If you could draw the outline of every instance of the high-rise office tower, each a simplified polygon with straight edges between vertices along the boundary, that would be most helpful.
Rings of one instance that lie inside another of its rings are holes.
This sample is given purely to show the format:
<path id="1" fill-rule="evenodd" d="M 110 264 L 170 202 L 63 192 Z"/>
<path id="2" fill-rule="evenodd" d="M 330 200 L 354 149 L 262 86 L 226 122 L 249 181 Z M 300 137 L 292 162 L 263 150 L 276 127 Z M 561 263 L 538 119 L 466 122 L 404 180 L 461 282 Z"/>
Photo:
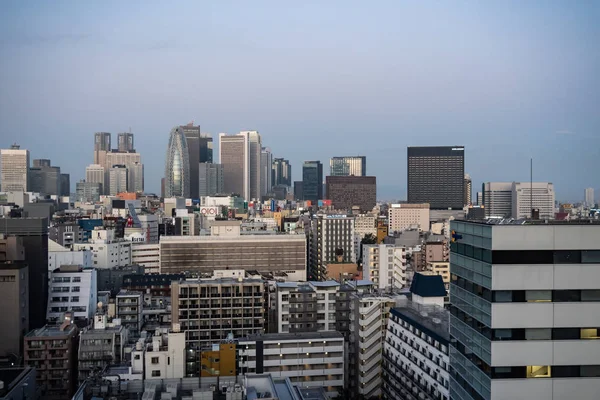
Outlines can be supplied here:
<path id="1" fill-rule="evenodd" d="M 136 162 L 126 167 L 128 171 L 127 186 L 127 191 L 137 193 L 143 193 L 144 189 L 144 165 L 138 162 Z"/>
<path id="2" fill-rule="evenodd" d="M 330 176 L 366 176 L 366 156 L 344 156 L 342 157 L 334 157 L 330 159 Z"/>
<path id="3" fill-rule="evenodd" d="M 200 133 L 200 156 L 199 163 L 213 163 L 213 139 L 211 135 L 206 133 Z"/>
<path id="4" fill-rule="evenodd" d="M 189 152 L 187 146 L 187 142 L 184 131 L 181 127 L 176 127 L 171 130 L 167 152 L 165 171 L 165 197 L 184 197 L 186 198 L 190 196 L 190 175 Z"/>
<path id="5" fill-rule="evenodd" d="M 290 161 L 282 158 L 274 158 L 272 166 L 272 186 L 285 186 L 292 187 L 292 173 Z"/>
<path id="6" fill-rule="evenodd" d="M 323 198 L 323 167 L 321 161 L 305 161 L 303 165 L 303 186 L 302 184 L 303 199 L 315 202 Z"/>
<path id="7" fill-rule="evenodd" d="M 32 165 L 34 168 L 49 167 L 51 166 L 51 160 L 49 159 L 35 159 L 32 161 Z"/>
<path id="8" fill-rule="evenodd" d="M 482 204 L 484 208 L 486 218 L 493 217 L 507 218 L 511 216 L 512 212 L 512 182 L 486 182 L 482 184 Z"/>
<path id="9" fill-rule="evenodd" d="M 472 205 L 472 182 L 471 178 L 469 174 L 465 174 L 464 181 L 464 195 L 465 193 L 464 205 L 467 206 Z"/>
<path id="10" fill-rule="evenodd" d="M 304 200 L 303 181 L 294 181 L 293 191 L 294 193 L 294 199 L 299 200 Z"/>
<path id="11" fill-rule="evenodd" d="M 449 209 L 463 210 L 465 193 L 464 186 L 464 146 L 449 146 L 447 147 L 408 147 L 407 151 L 408 175 L 408 186 L 407 195 L 409 203 L 430 203 L 430 208 L 442 210 Z"/>
<path id="12" fill-rule="evenodd" d="M 477 204 L 478 206 L 482 206 L 483 204 L 483 192 L 477 192 L 476 196 L 477 198 Z"/>
<path id="13" fill-rule="evenodd" d="M 223 177 L 224 185 L 223 189 L 225 193 L 230 194 L 234 193 L 243 197 L 248 201 L 250 198 L 250 184 L 249 180 L 250 160 L 248 136 L 242 133 L 231 135 L 220 133 L 219 138 L 219 155 L 220 163 L 223 167 Z"/>
<path id="14" fill-rule="evenodd" d="M 451 243 L 450 264 L 451 279 L 450 288 L 450 398 L 454 400 L 507 399 L 596 399 L 600 391 L 599 344 L 600 332 L 598 312 L 600 305 L 600 225 L 589 221 L 553 222 L 517 221 L 513 224 L 451 221 L 451 230 L 456 231 L 455 242 Z"/>
<path id="15" fill-rule="evenodd" d="M 0 152 L 0 186 L 3 191 L 8 192 L 12 191 L 19 192 L 28 192 L 30 154 L 28 150 L 20 149 L 19 145 L 13 144 L 10 149 L 1 149 Z"/>
<path id="16" fill-rule="evenodd" d="M 94 164 L 105 165 L 105 157 L 106 153 L 111 151 L 111 134 L 107 132 L 98 132 L 94 134 Z"/>
<path id="17" fill-rule="evenodd" d="M 240 133 L 247 135 L 249 146 L 249 198 L 246 200 L 256 199 L 260 199 L 261 195 L 261 152 L 262 146 L 260 134 L 256 131 L 244 131 Z"/>
<path id="18" fill-rule="evenodd" d="M 105 169 L 103 166 L 96 164 L 92 164 L 86 167 L 86 177 L 85 181 L 89 183 L 96 183 L 100 184 L 100 194 L 103 194 L 104 190 L 105 180 Z"/>
<path id="19" fill-rule="evenodd" d="M 81 181 L 76 183 L 76 197 L 75 201 L 82 202 L 89 202 L 94 203 L 100 200 L 100 196 L 102 193 L 102 183 L 94 182 Z"/>
<path id="20" fill-rule="evenodd" d="M 260 166 L 260 177 L 261 197 L 266 195 L 271 192 L 272 184 L 272 168 L 273 160 L 271 150 L 267 147 L 263 147 L 261 151 Z"/>
<path id="21" fill-rule="evenodd" d="M 127 192 L 128 172 L 128 168 L 124 165 L 114 165 L 109 171 L 109 195 L 113 196 L 123 192 Z"/>
<path id="22" fill-rule="evenodd" d="M 109 171 L 116 165 L 124 165 L 132 174 L 137 172 L 139 178 L 129 179 L 127 190 L 129 192 L 143 191 L 143 181 L 144 183 L 143 174 L 144 170 L 141 161 L 141 155 L 135 151 L 129 152 L 120 152 L 113 150 L 105 154 L 106 159 L 105 164 L 105 180 L 106 188 L 110 188 L 109 175 Z M 141 189 L 135 186 L 136 181 L 142 185 Z M 132 175 L 130 178 L 134 178 Z M 135 169 L 135 171 L 131 170 Z"/>
<path id="23" fill-rule="evenodd" d="M 588 207 L 594 207 L 595 205 L 594 189 L 592 188 L 586 188 L 584 192 L 584 205 Z"/>
<path id="24" fill-rule="evenodd" d="M 538 210 L 540 219 L 553 219 L 555 216 L 555 195 L 553 183 L 543 182 L 512 182 L 512 218 L 532 218 L 532 209 Z"/>
<path id="25" fill-rule="evenodd" d="M 29 172 L 29 182 L 28 186 L 30 191 L 47 195 L 61 195 L 61 176 L 60 167 L 51 166 L 51 161 L 47 159 L 35 159 L 33 162 L 33 166 Z"/>
<path id="26" fill-rule="evenodd" d="M 213 196 L 217 194 L 223 193 L 223 167 L 221 164 L 205 163 L 201 163 L 199 166 L 199 196 Z"/>
<path id="27" fill-rule="evenodd" d="M 134 143 L 134 137 L 133 133 L 129 132 L 124 132 L 126 133 L 119 133 L 118 136 L 118 151 L 121 152 L 135 152 Z"/>
<path id="28" fill-rule="evenodd" d="M 190 197 L 195 199 L 199 198 L 199 191 L 198 187 L 199 183 L 199 174 L 200 152 L 200 126 L 194 126 L 192 122 L 179 128 L 183 130 L 187 143 L 190 175 Z"/>
<path id="29" fill-rule="evenodd" d="M 372 211 L 376 204 L 376 177 L 366 176 L 326 176 L 326 198 L 331 200 L 334 209 L 347 211 L 351 211 L 354 206 L 358 206 L 362 212 L 367 212 Z"/>
<path id="30" fill-rule="evenodd" d="M 69 196 L 70 194 L 71 187 L 70 186 L 70 174 L 65 173 L 61 173 L 60 178 L 60 195 L 63 196 Z"/>

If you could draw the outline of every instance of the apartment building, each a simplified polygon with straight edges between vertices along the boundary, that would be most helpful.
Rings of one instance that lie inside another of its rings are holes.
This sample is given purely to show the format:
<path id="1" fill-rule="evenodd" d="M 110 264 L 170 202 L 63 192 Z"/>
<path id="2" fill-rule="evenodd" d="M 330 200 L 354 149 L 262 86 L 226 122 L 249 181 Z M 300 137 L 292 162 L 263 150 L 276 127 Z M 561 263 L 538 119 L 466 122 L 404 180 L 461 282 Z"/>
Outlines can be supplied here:
<path id="1" fill-rule="evenodd" d="M 434 262 L 448 262 L 449 260 L 450 252 L 447 241 L 442 240 L 440 241 L 426 241 L 421 247 L 419 252 L 413 255 L 413 266 L 416 271 L 423 271 L 427 270 L 427 264 Z"/>
<path id="2" fill-rule="evenodd" d="M 400 232 L 407 229 L 417 227 L 422 231 L 429 231 L 430 215 L 430 206 L 427 202 L 423 204 L 392 204 L 388 211 L 388 230 L 391 232 Z"/>
<path id="3" fill-rule="evenodd" d="M 41 390 L 42 398 L 53 400 L 71 399 L 76 389 L 77 377 L 77 341 L 78 329 L 76 325 L 72 323 L 71 317 L 67 312 L 61 325 L 53 326 L 47 325 L 29 332 L 24 338 L 24 364 L 37 370 L 36 383 Z"/>
<path id="4" fill-rule="evenodd" d="M 355 217 L 354 239 L 355 259 L 360 261 L 361 257 L 361 242 L 363 238 L 367 235 L 372 235 L 377 238 L 377 223 L 378 219 L 377 215 L 373 214 L 360 214 Z"/>
<path id="5" fill-rule="evenodd" d="M 129 330 L 130 337 L 139 337 L 144 322 L 143 315 L 144 302 L 143 301 L 143 293 L 123 290 L 121 290 L 116 296 L 115 305 L 116 303 L 116 317 L 120 319 L 123 326 Z"/>
<path id="6" fill-rule="evenodd" d="M 450 393 L 452 399 L 496 399 L 501 400 L 519 398 L 534 399 L 588 399 L 597 398 L 600 391 L 600 353 L 598 323 L 600 318 L 600 225 L 597 221 L 507 221 L 493 222 L 452 221 L 451 228 L 456 231 L 458 240 L 451 244 L 450 271 L 452 275 L 450 287 L 451 308 L 450 327 L 451 338 L 450 355 L 451 376 Z"/>
<path id="7" fill-rule="evenodd" d="M 186 355 L 185 332 L 180 332 L 178 327 L 174 325 L 173 329 L 168 329 L 164 331 L 156 331 L 150 339 L 140 338 L 131 352 L 132 371 L 135 373 L 143 373 L 144 379 L 179 379 L 185 377 L 185 363 Z"/>
<path id="8" fill-rule="evenodd" d="M 173 282 L 171 286 L 172 324 L 179 324 L 182 330 L 187 332 L 186 341 L 187 348 L 198 349 L 214 344 L 218 344 L 230 334 L 237 338 L 264 332 L 265 317 L 264 312 L 265 307 L 264 298 L 265 294 L 264 283 L 261 279 L 248 279 L 221 278 L 217 279 L 190 279 Z"/>
<path id="9" fill-rule="evenodd" d="M 85 328 L 81 333 L 79 337 L 78 360 L 78 376 L 79 382 L 82 382 L 90 376 L 92 372 L 102 370 L 109 365 L 117 365 L 124 361 L 125 353 L 125 348 L 128 342 L 129 332 L 124 326 L 120 325 L 120 321 L 116 320 L 115 323 L 109 323 L 106 315 L 101 312 L 97 312 L 94 317 L 94 322 L 92 328 Z"/>
<path id="10" fill-rule="evenodd" d="M 94 269 L 85 269 L 78 265 L 67 265 L 65 264 L 52 272 L 49 284 L 49 291 L 47 317 L 48 321 L 55 322 L 59 320 L 66 311 L 71 312 L 73 316 L 73 321 L 81 326 L 86 326 L 89 320 L 91 321 L 96 311 L 97 299 L 97 271 Z"/>
<path id="11" fill-rule="evenodd" d="M 367 293 L 359 294 L 351 294 L 350 309 L 350 329 L 348 379 L 347 379 L 350 398 L 361 399 L 380 398 L 382 391 L 382 353 L 390 311 L 397 304 L 401 297 L 374 293 Z"/>
<path id="12" fill-rule="evenodd" d="M 343 262 L 356 263 L 354 245 L 354 216 L 343 214 L 326 214 L 320 213 L 313 217 L 310 234 L 310 260 L 308 274 L 308 280 L 312 280 L 316 281 L 325 280 L 327 276 L 327 264 L 338 261 L 337 257 L 341 250 L 343 255 Z"/>
<path id="13" fill-rule="evenodd" d="M 131 263 L 137 265 L 143 266 L 146 274 L 155 274 L 160 273 L 160 244 L 132 243 L 131 248 Z"/>
<path id="14" fill-rule="evenodd" d="M 343 336 L 338 332 L 307 332 L 303 333 L 286 333 L 255 335 L 240 339 L 238 345 L 240 374 L 255 374 L 270 373 L 273 378 L 289 378 L 291 382 L 300 387 L 307 388 L 323 387 L 330 397 L 338 396 L 344 387 L 344 367 L 345 353 Z"/>
<path id="15" fill-rule="evenodd" d="M 29 272 L 28 265 L 22 260 L 2 260 L 6 257 L 2 252 L 2 243 L 0 239 L 0 288 L 2 295 L 2 312 L 0 315 L 0 347 L 0 357 L 22 354 L 23 334 L 29 330 Z"/>
<path id="16" fill-rule="evenodd" d="M 349 328 L 350 314 L 350 294 L 368 292 L 374 288 L 371 281 L 349 281 L 342 284 L 336 281 L 311 281 L 309 282 L 276 282 L 275 287 L 274 303 L 270 308 L 276 310 L 271 319 L 277 324 L 271 328 L 280 333 L 294 333 L 332 331 L 338 330 L 347 332 Z"/>
<path id="17" fill-rule="evenodd" d="M 92 252 L 94 268 L 103 269 L 124 266 L 131 264 L 131 242 L 115 237 L 115 229 L 104 229 L 100 227 L 96 227 L 92 232 L 88 243 L 73 243 L 73 251 L 89 250 Z"/>
<path id="18" fill-rule="evenodd" d="M 406 248 L 389 244 L 376 244 L 372 245 L 363 245 L 363 272 L 365 277 L 373 282 L 376 288 L 384 290 L 403 289 L 407 284 L 407 271 Z"/>

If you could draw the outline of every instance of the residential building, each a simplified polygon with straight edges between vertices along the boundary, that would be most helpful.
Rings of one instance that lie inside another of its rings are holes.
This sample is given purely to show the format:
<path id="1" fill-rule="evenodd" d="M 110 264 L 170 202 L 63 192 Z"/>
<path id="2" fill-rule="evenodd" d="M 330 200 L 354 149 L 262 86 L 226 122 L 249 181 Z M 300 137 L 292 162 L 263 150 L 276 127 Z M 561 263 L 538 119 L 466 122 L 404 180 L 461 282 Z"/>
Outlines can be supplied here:
<path id="1" fill-rule="evenodd" d="M 244 374 L 255 374 L 270 373 L 273 378 L 289 378 L 291 382 L 308 388 L 323 387 L 330 397 L 338 396 L 344 387 L 344 362 L 345 358 L 344 337 L 338 332 L 311 332 L 307 333 L 286 333 L 254 335 L 239 340 L 238 345 L 240 361 L 240 372 Z"/>
<path id="2" fill-rule="evenodd" d="M 118 193 L 127 192 L 128 184 L 128 168 L 124 165 L 115 165 L 109 169 L 109 182 L 108 186 L 109 190 L 108 194 L 115 197 Z"/>
<path id="3" fill-rule="evenodd" d="M 383 399 L 390 400 L 401 399 L 412 400 L 429 399 L 444 400 L 455 399 L 449 394 L 450 379 L 449 356 L 450 337 L 449 332 L 449 312 L 443 308 L 443 295 L 445 291 L 440 278 L 416 274 L 411 289 L 413 301 L 402 300 L 390 311 L 385 342 L 383 349 Z"/>
<path id="4" fill-rule="evenodd" d="M 363 258 L 362 262 L 364 278 L 372 281 L 377 289 L 386 290 L 399 290 L 407 286 L 407 271 L 406 248 L 389 244 L 371 244 L 363 246 Z"/>
<path id="5" fill-rule="evenodd" d="M 130 336 L 135 337 L 139 337 L 142 330 L 143 320 L 142 314 L 144 305 L 143 300 L 143 294 L 140 292 L 132 292 L 121 290 L 116 297 L 116 317 L 120 319 L 123 326 L 128 329 Z"/>
<path id="6" fill-rule="evenodd" d="M 198 168 L 199 170 L 199 184 L 198 188 L 199 198 L 207 196 L 214 196 L 218 194 L 224 193 L 224 172 L 223 165 L 210 163 L 201 163 Z"/>
<path id="7" fill-rule="evenodd" d="M 449 146 L 447 147 L 408 147 L 407 151 L 408 191 L 408 203 L 428 203 L 431 209 L 437 209 L 446 210 L 450 209 L 461 210 L 464 206 L 465 191 L 464 186 L 464 146 Z"/>
<path id="8" fill-rule="evenodd" d="M 539 182 L 528 183 L 526 182 L 512 182 L 512 217 L 518 219 L 532 217 L 532 209 L 536 209 L 539 214 L 537 219 L 553 219 L 555 214 L 555 195 L 553 183 Z"/>
<path id="9" fill-rule="evenodd" d="M 94 134 L 94 164 L 104 166 L 106 153 L 111 151 L 111 134 L 106 132 L 98 132 Z"/>
<path id="10" fill-rule="evenodd" d="M 397 304 L 401 297 L 374 293 L 365 293 L 361 294 L 352 294 L 350 304 L 350 330 L 348 380 L 348 387 L 351 399 L 365 399 L 380 398 L 382 393 L 382 367 L 383 349 L 390 311 Z"/>
<path id="11" fill-rule="evenodd" d="M 123 153 L 128 152 L 135 152 L 134 141 L 134 137 L 133 133 L 129 132 L 125 132 L 123 133 L 119 133 L 118 136 L 118 151 Z"/>
<path id="12" fill-rule="evenodd" d="M 0 188 L 5 192 L 28 192 L 30 157 L 29 150 L 21 149 L 19 145 L 13 144 L 10 149 L 0 149 Z"/>
<path id="13" fill-rule="evenodd" d="M 137 265 L 143 266 L 146 274 L 155 274 L 160 273 L 160 245 L 157 243 L 150 244 L 144 243 L 133 243 L 131 247 L 131 263 Z"/>
<path id="14" fill-rule="evenodd" d="M 244 199 L 249 200 L 250 192 L 250 148 L 248 135 L 241 134 L 228 135 L 224 133 L 219 133 L 219 161 L 223 168 L 224 193 L 231 194 L 236 194 L 243 197 Z"/>
<path id="15" fill-rule="evenodd" d="M 362 177 L 366 176 L 366 156 L 345 156 L 343 157 L 334 157 L 330 159 L 330 176 L 358 176 Z"/>
<path id="16" fill-rule="evenodd" d="M 179 197 L 188 198 L 190 195 L 190 181 L 191 183 L 189 152 L 187 145 L 187 141 L 184 130 L 180 127 L 175 127 L 170 131 L 169 142 L 167 152 L 165 171 L 165 197 Z"/>
<path id="17" fill-rule="evenodd" d="M 292 169 L 291 165 L 289 161 L 283 158 L 274 158 L 272 166 L 272 182 L 273 186 L 281 186 L 292 187 Z"/>
<path id="18" fill-rule="evenodd" d="M 260 186 L 261 194 L 260 198 L 270 193 L 273 186 L 272 179 L 272 171 L 273 157 L 270 148 L 266 147 L 261 148 L 260 167 Z"/>
<path id="19" fill-rule="evenodd" d="M 323 199 L 323 167 L 321 161 L 305 161 L 303 165 L 302 193 L 302 199 L 311 201 L 316 203 L 319 200 Z"/>
<path id="20" fill-rule="evenodd" d="M 391 204 L 391 206 L 388 210 L 388 228 L 390 232 L 400 232 L 412 228 L 418 227 L 419 230 L 424 231 L 428 231 L 430 222 L 430 211 L 429 204 L 425 203 L 423 204 Z"/>
<path id="21" fill-rule="evenodd" d="M 77 352 L 78 344 L 77 339 L 79 331 L 77 327 L 72 321 L 68 312 L 59 326 L 53 326 L 47 325 L 41 328 L 35 329 L 26 334 L 24 341 L 24 364 L 37 369 L 36 383 L 41 389 L 41 396 L 45 399 L 71 399 L 75 392 L 77 380 Z"/>
<path id="22" fill-rule="evenodd" d="M 56 323 L 63 316 L 66 311 L 72 313 L 72 321 L 81 326 L 87 326 L 92 319 L 96 311 L 97 301 L 97 273 L 95 269 L 85 269 L 78 265 L 68 265 L 64 264 L 52 272 L 49 282 L 49 293 L 47 314 L 46 317 L 47 321 Z"/>
<path id="23" fill-rule="evenodd" d="M 67 222 L 63 223 L 56 223 L 49 227 L 49 239 L 68 249 L 72 248 L 73 243 L 80 242 L 83 240 L 83 231 L 80 227 L 76 222 Z"/>
<path id="24" fill-rule="evenodd" d="M 231 334 L 236 338 L 264 332 L 265 319 L 264 310 L 265 306 L 264 301 L 265 292 L 264 283 L 261 279 L 251 279 L 220 278 L 216 279 L 193 279 L 174 281 L 171 286 L 172 324 L 179 324 L 182 330 L 186 332 L 186 344 L 189 348 L 198 350 L 207 346 L 219 343 Z"/>
<path id="25" fill-rule="evenodd" d="M 326 198 L 331 200 L 333 208 L 339 210 L 352 210 L 353 206 L 358 206 L 361 212 L 367 212 L 373 210 L 376 204 L 376 177 L 372 176 L 326 176 Z"/>
<path id="26" fill-rule="evenodd" d="M 11 367 L 9 368 L 0 368 L 0 382 L 4 382 L 0 390 L 0 400 L 19 400 L 34 399 L 39 396 L 36 380 L 37 372 L 35 368 L 25 367 Z"/>
<path id="27" fill-rule="evenodd" d="M 232 268 L 250 270 L 257 270 L 262 273 L 281 271 L 294 275 L 299 280 L 306 280 L 306 235 L 275 234 L 271 235 L 251 234 L 240 234 L 240 221 L 214 221 L 211 226 L 212 236 L 160 236 L 160 273 L 178 273 L 185 271 L 196 273 L 203 272 L 211 272 L 216 269 Z"/>
<path id="28" fill-rule="evenodd" d="M 186 349 L 185 332 L 182 332 L 176 327 L 165 332 L 159 332 L 158 330 L 148 343 L 144 343 L 145 339 L 141 338 L 135 350 L 132 350 L 132 363 L 134 367 L 142 363 L 143 368 L 137 368 L 144 373 L 144 379 L 180 379 L 186 376 L 185 371 Z"/>
<path id="29" fill-rule="evenodd" d="M 465 174 L 464 181 L 464 188 L 465 192 L 464 205 L 468 206 L 472 205 L 472 182 L 471 178 L 469 174 Z"/>
<path id="30" fill-rule="evenodd" d="M 23 333 L 29 331 L 29 284 L 28 267 L 25 261 L 25 251 L 20 237 L 0 235 L 0 289 L 2 293 L 2 307 L 3 311 L 0 315 L 0 326 L 0 357 L 7 357 L 22 354 Z"/>
<path id="31" fill-rule="evenodd" d="M 82 331 L 79 338 L 78 359 L 79 382 L 84 382 L 94 371 L 102 371 L 107 365 L 118 365 L 125 360 L 125 348 L 128 342 L 129 332 L 125 327 L 119 324 L 109 323 L 106 314 L 105 316 L 100 308 L 94 317 L 94 323 L 92 328 L 87 328 Z"/>
<path id="32" fill-rule="evenodd" d="M 102 269 L 128 265 L 131 264 L 131 247 L 132 243 L 123 239 L 116 238 L 114 229 L 103 229 L 97 226 L 92 232 L 92 236 L 87 243 L 77 243 L 73 244 L 73 251 L 87 250 L 91 250 L 93 257 L 93 267 Z"/>
<path id="33" fill-rule="evenodd" d="M 584 205 L 590 208 L 594 207 L 595 205 L 594 189 L 592 188 L 586 188 L 584 192 Z"/>
<path id="34" fill-rule="evenodd" d="M 341 261 L 355 263 L 354 238 L 354 217 L 343 214 L 329 214 L 319 213 L 313 217 L 311 230 L 309 235 L 310 241 L 310 261 L 308 270 L 309 280 L 324 280 L 327 275 L 326 264 L 338 261 L 337 255 L 343 256 Z"/>
<path id="35" fill-rule="evenodd" d="M 124 276 L 123 279 L 122 288 L 130 292 L 139 292 L 151 295 L 154 298 L 162 299 L 166 297 L 171 298 L 171 283 L 185 278 L 185 274 L 161 274 L 155 273 L 151 274 L 146 273 L 142 274 L 129 274 Z"/>
<path id="36" fill-rule="evenodd" d="M 48 293 L 48 219 L 44 218 L 2 218 L 2 229 L 4 234 L 8 236 L 13 236 L 21 238 L 22 243 L 24 250 L 24 261 L 28 268 L 29 310 L 29 329 L 34 329 L 43 327 L 46 321 L 46 316 Z"/>
<path id="37" fill-rule="evenodd" d="M 421 245 L 420 251 L 413 253 L 413 260 L 412 264 L 414 269 L 417 271 L 426 271 L 428 263 L 437 262 L 449 262 L 449 250 L 447 241 L 442 240 L 440 241 L 427 241 Z"/>
<path id="38" fill-rule="evenodd" d="M 600 305 L 600 225 L 595 221 L 550 221 L 498 221 L 481 222 L 451 221 L 451 227 L 456 233 L 455 242 L 451 243 L 450 271 L 451 275 L 450 360 L 451 372 L 450 395 L 451 399 L 527 399 L 570 398 L 589 399 L 596 398 L 600 388 L 600 372 L 597 365 L 600 354 L 598 325 Z"/>

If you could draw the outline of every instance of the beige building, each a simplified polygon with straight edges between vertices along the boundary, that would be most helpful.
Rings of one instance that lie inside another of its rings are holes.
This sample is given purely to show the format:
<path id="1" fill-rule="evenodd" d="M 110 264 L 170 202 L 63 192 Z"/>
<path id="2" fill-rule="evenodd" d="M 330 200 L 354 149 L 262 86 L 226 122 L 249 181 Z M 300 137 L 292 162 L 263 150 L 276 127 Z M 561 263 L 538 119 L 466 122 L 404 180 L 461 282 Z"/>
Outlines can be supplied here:
<path id="1" fill-rule="evenodd" d="M 264 300 L 265 291 L 262 279 L 224 278 L 208 279 L 182 280 L 171 284 L 172 316 L 172 324 L 179 324 L 181 330 L 186 332 L 186 345 L 190 348 L 199 349 L 210 345 L 219 343 L 231 334 L 236 338 L 264 332 L 265 320 L 264 311 L 265 307 Z"/>
<path id="2" fill-rule="evenodd" d="M 388 228 L 389 232 L 399 232 L 412 227 L 418 227 L 419 230 L 425 231 L 429 231 L 429 223 L 430 213 L 429 204 L 425 203 L 421 204 L 392 204 L 388 212 Z"/>
<path id="3" fill-rule="evenodd" d="M 3 192 L 27 192 L 28 190 L 29 169 L 30 161 L 30 154 L 28 150 L 20 149 L 20 146 L 15 144 L 9 149 L 0 149 L 0 187 Z"/>
<path id="4" fill-rule="evenodd" d="M 223 168 L 223 191 L 228 194 L 234 193 L 244 197 L 247 201 L 250 197 L 250 148 L 248 135 L 243 134 L 229 135 L 220 132 L 219 137 L 219 161 Z"/>
<path id="5" fill-rule="evenodd" d="M 450 271 L 449 262 L 428 262 L 425 270 L 420 273 L 427 275 L 438 275 L 442 276 L 443 281 L 447 291 L 449 290 L 450 278 Z"/>
<path id="6" fill-rule="evenodd" d="M 22 354 L 21 347 L 23 337 L 23 333 L 29 329 L 29 310 L 28 269 L 27 264 L 21 261 L 0 261 L 0 289 L 2 292 L 2 312 L 0 318 L 0 323 L 2 327 L 0 330 L 0 357 Z"/>

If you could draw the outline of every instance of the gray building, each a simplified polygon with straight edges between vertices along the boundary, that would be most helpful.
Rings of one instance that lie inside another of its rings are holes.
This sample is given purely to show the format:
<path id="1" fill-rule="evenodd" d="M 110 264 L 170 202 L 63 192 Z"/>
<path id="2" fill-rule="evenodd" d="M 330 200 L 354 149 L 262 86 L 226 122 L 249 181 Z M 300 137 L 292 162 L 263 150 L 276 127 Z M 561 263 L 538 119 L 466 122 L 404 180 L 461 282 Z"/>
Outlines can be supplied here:
<path id="1" fill-rule="evenodd" d="M 190 178 L 190 197 L 195 199 L 199 198 L 199 175 L 200 153 L 200 126 L 195 126 L 191 123 L 180 127 L 183 131 L 187 142 L 187 147 L 189 164 Z"/>
<path id="2" fill-rule="evenodd" d="M 123 279 L 126 275 L 139 274 L 144 274 L 144 267 L 137 265 L 131 265 L 126 267 L 102 268 L 97 270 L 97 283 L 98 291 L 110 291 L 113 295 L 119 292 L 123 286 Z"/>
<path id="3" fill-rule="evenodd" d="M 224 184 L 223 177 L 223 167 L 221 164 L 205 163 L 201 163 L 199 166 L 199 179 L 198 194 L 200 197 L 207 196 L 212 196 L 223 193 L 223 188 Z"/>
<path id="4" fill-rule="evenodd" d="M 3 191 L 8 192 L 12 191 L 19 192 L 28 192 L 30 155 L 29 150 L 21 149 L 19 145 L 13 144 L 10 149 L 0 149 L 0 186 Z"/>
<path id="5" fill-rule="evenodd" d="M 303 165 L 303 200 L 309 200 L 314 202 L 323 199 L 323 167 L 321 161 L 305 161 Z"/>
<path id="6" fill-rule="evenodd" d="M 228 194 L 236 194 L 241 196 L 247 200 L 250 198 L 250 160 L 248 135 L 244 134 L 228 135 L 221 133 L 219 137 L 219 141 L 220 163 L 223 167 L 224 192 Z"/>
<path id="7" fill-rule="evenodd" d="M 107 132 L 98 132 L 94 134 L 94 163 L 92 164 L 97 164 L 103 166 L 105 165 L 105 159 L 106 153 L 111 151 L 111 134 Z"/>
<path id="8" fill-rule="evenodd" d="M 118 136 L 118 151 L 121 152 L 135 152 L 134 143 L 134 137 L 133 133 L 129 132 L 124 132 L 126 133 L 119 133 Z"/>
<path id="9" fill-rule="evenodd" d="M 448 146 L 444 147 L 408 147 L 407 167 L 408 181 L 407 195 L 409 203 L 415 204 L 420 203 L 429 203 L 431 209 L 446 209 L 462 210 L 464 206 L 465 195 L 464 151 L 464 146 Z"/>
<path id="10" fill-rule="evenodd" d="M 0 382 L 4 382 L 0 390 L 0 400 L 29 400 L 39 398 L 39 388 L 36 383 L 37 374 L 35 368 L 25 367 L 12 367 L 10 368 L 0 368 Z"/>
<path id="11" fill-rule="evenodd" d="M 128 168 L 124 165 L 114 165 L 109 171 L 109 194 L 114 196 L 120 193 L 128 191 Z"/>
<path id="12" fill-rule="evenodd" d="M 321 281 L 327 277 L 327 264 L 336 262 L 351 263 L 356 262 L 355 257 L 354 244 L 354 226 L 355 220 L 353 216 L 344 214 L 323 214 L 319 213 L 313 217 L 310 235 L 310 261 L 308 271 L 308 280 Z"/>
<path id="13" fill-rule="evenodd" d="M 76 201 L 81 202 L 94 203 L 99 201 L 102 193 L 102 183 L 81 181 L 76 183 Z"/>
<path id="14" fill-rule="evenodd" d="M 83 236 L 84 232 L 81 228 L 78 223 L 74 222 L 66 222 L 52 225 L 49 229 L 49 239 L 67 248 L 71 250 L 73 243 L 81 243 L 83 240 Z"/>
<path id="15" fill-rule="evenodd" d="M 289 160 L 281 158 L 274 158 L 272 165 L 272 184 L 275 186 L 281 185 L 289 187 L 292 187 L 292 168 Z"/>
<path id="16" fill-rule="evenodd" d="M 333 208 L 337 210 L 351 211 L 354 206 L 358 206 L 362 212 L 367 212 L 372 211 L 376 204 L 376 177 L 372 176 L 326 176 L 326 198 L 331 200 Z"/>
<path id="17" fill-rule="evenodd" d="M 60 195 L 61 191 L 61 176 L 60 167 L 48 166 L 43 166 L 30 168 L 29 173 L 29 184 L 28 186 L 30 191 L 46 195 Z M 33 160 L 36 161 L 49 161 L 47 160 Z"/>
<path id="18" fill-rule="evenodd" d="M 366 176 L 366 156 L 345 156 L 341 157 L 334 157 L 330 159 L 330 176 Z"/>
<path id="19" fill-rule="evenodd" d="M 189 151 L 187 145 L 187 140 L 183 128 L 176 127 L 171 130 L 170 134 L 165 167 L 165 178 L 164 193 L 165 197 L 182 197 L 186 198 L 190 196 L 190 168 Z"/>
<path id="20" fill-rule="evenodd" d="M 0 357 L 9 357 L 14 363 L 22 351 L 22 346 L 24 333 L 29 331 L 29 278 L 27 265 L 24 261 L 24 249 L 22 245 L 22 239 L 14 236 L 5 237 L 0 234 L 0 288 L 2 292 L 2 312 L 0 316 L 0 323 L 2 327 L 0 331 Z"/>
<path id="21" fill-rule="evenodd" d="M 29 293 L 29 328 L 34 329 L 44 326 L 46 320 L 46 316 L 48 293 L 48 219 L 44 218 L 4 218 L 1 224 L 3 232 L 8 235 L 13 235 L 21 238 L 25 253 L 25 262 L 28 266 L 29 270 L 29 277 L 28 281 Z"/>
<path id="22" fill-rule="evenodd" d="M 60 195 L 63 196 L 70 196 L 70 192 L 71 188 L 70 183 L 70 174 L 65 173 L 61 173 L 60 178 Z"/>
<path id="23" fill-rule="evenodd" d="M 32 218 L 45 218 L 50 221 L 56 210 L 56 206 L 53 200 L 47 200 L 45 201 L 39 201 L 35 203 L 28 203 L 24 205 L 23 210 L 25 216 Z"/>
<path id="24" fill-rule="evenodd" d="M 304 200 L 303 181 L 295 181 L 293 186 L 294 198 L 296 200 Z"/>
<path id="25" fill-rule="evenodd" d="M 267 147 L 263 147 L 261 150 L 260 163 L 260 188 L 261 198 L 271 192 L 271 189 L 273 185 L 272 180 L 272 170 L 273 158 L 271 150 Z"/>

